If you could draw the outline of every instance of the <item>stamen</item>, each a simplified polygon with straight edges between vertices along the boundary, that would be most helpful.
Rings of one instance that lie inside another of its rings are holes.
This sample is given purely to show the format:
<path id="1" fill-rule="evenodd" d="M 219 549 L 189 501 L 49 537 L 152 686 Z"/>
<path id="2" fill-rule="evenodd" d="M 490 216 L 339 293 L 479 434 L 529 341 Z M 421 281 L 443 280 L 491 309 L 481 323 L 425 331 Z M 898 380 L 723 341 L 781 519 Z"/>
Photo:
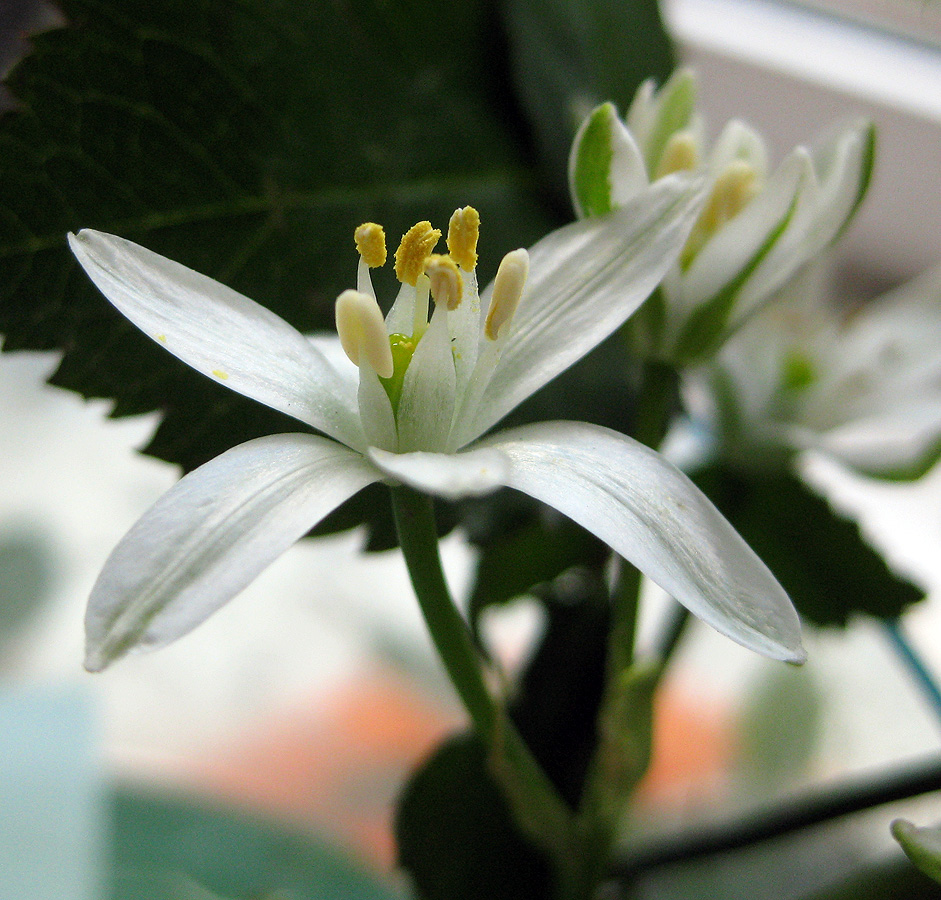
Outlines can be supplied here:
<path id="1" fill-rule="evenodd" d="M 337 330 L 343 349 L 354 364 L 360 366 L 364 358 L 380 377 L 387 378 L 392 376 L 394 368 L 389 339 L 381 311 L 375 299 L 356 290 L 346 290 L 337 298 L 335 312 Z"/>
<path id="2" fill-rule="evenodd" d="M 485 323 L 485 336 L 493 342 L 497 339 L 502 328 L 512 320 L 521 298 L 528 274 L 529 262 L 528 252 L 521 248 L 507 254 L 501 262 L 496 275 L 491 302 Z"/>
<path id="3" fill-rule="evenodd" d="M 737 215 L 757 193 L 758 187 L 757 173 L 751 164 L 743 160 L 735 160 L 724 169 L 717 180 L 702 216 L 703 224 L 712 231 L 717 229 Z"/>
<path id="4" fill-rule="evenodd" d="M 692 230 L 680 258 L 680 264 L 683 269 L 688 268 L 698 253 L 713 234 L 740 212 L 760 190 L 758 174 L 751 164 L 743 160 L 733 160 L 719 175 L 704 208 Z"/>
<path id="5" fill-rule="evenodd" d="M 371 268 L 381 267 L 386 263 L 387 255 L 384 229 L 376 223 L 366 222 L 357 227 L 354 233 L 354 238 L 358 252 L 367 266 Z"/>
<path id="6" fill-rule="evenodd" d="M 396 275 L 400 282 L 415 285 L 420 275 L 424 274 L 424 267 L 425 261 L 431 253 L 441 236 L 440 230 L 432 228 L 430 222 L 422 221 L 413 226 L 403 237 L 399 246 L 395 253 L 395 269 Z"/>
<path id="7" fill-rule="evenodd" d="M 469 272 L 475 268 L 477 260 L 477 254 L 476 249 L 479 236 L 480 217 L 478 211 L 470 206 L 455 210 L 450 220 L 447 238 L 447 244 L 450 255 L 454 260 L 464 271 Z"/>
<path id="8" fill-rule="evenodd" d="M 698 163 L 699 156 L 697 144 L 692 134 L 687 131 L 678 131 L 671 135 L 667 142 L 653 178 L 658 179 L 676 172 L 694 170 Z"/>
<path id="9" fill-rule="evenodd" d="M 416 279 L 415 288 L 412 333 L 416 340 L 421 338 L 428 326 L 428 305 L 430 286 L 430 279 L 423 273 Z"/>
<path id="10" fill-rule="evenodd" d="M 463 287 L 462 281 L 458 267 L 454 260 L 448 255 L 432 254 L 425 262 L 425 273 L 429 278 L 431 295 L 437 305 L 445 305 L 447 309 L 453 311 L 460 305 Z"/>

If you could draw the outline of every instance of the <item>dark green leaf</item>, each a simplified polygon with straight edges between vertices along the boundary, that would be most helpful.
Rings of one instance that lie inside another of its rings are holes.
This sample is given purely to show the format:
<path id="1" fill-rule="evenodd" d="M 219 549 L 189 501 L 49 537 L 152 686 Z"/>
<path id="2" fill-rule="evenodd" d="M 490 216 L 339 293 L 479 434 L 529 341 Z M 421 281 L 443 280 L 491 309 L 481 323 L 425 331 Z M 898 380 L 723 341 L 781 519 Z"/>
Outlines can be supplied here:
<path id="1" fill-rule="evenodd" d="M 0 327 L 7 349 L 64 349 L 66 355 L 52 381 L 87 395 L 115 398 L 115 416 L 161 408 L 167 414 L 148 451 L 190 469 L 235 443 L 264 432 L 298 429 L 298 424 L 202 379 L 138 333 L 105 303 L 67 253 L 65 232 L 86 226 L 118 233 L 229 284 L 274 310 L 300 329 L 332 328 L 334 296 L 354 283 L 356 256 L 350 235 L 367 218 L 386 224 L 392 240 L 414 221 L 427 217 L 442 225 L 457 205 L 474 203 L 483 215 L 482 278 L 493 272 L 502 252 L 531 242 L 554 225 L 521 151 L 494 47 L 496 25 L 487 4 L 471 0 L 448 8 L 448 39 L 428 40 L 429 29 L 442 28 L 439 6 L 431 1 L 318 3 L 296 0 L 64 0 L 69 26 L 37 36 L 32 53 L 9 75 L 8 84 L 20 107 L 0 119 Z"/>
<path id="2" fill-rule="evenodd" d="M 572 138 L 579 123 L 599 103 L 612 100 L 623 115 L 627 109 L 640 82 L 651 76 L 661 83 L 669 76 L 674 64 L 672 48 L 661 21 L 658 4 L 652 0 L 507 0 L 505 7 L 513 60 L 513 74 L 528 118 L 534 130 L 537 145 L 557 196 L 567 198 L 567 161 Z"/>
<path id="3" fill-rule="evenodd" d="M 501 539 L 490 542 L 483 548 L 470 601 L 470 614 L 475 620 L 487 605 L 503 603 L 532 590 L 535 586 L 553 579 L 570 568 L 582 564 L 600 564 L 610 554 L 605 545 L 586 531 L 548 507 L 536 504 L 533 517 L 522 522 L 518 527 L 504 533 Z"/>
<path id="4" fill-rule="evenodd" d="M 409 871 L 424 900 L 543 900 L 551 894 L 547 861 L 517 832 L 505 803 L 490 774 L 483 745 L 474 733 L 456 736 L 443 744 L 410 781 L 399 805 L 395 826 L 401 864 Z"/>
<path id="5" fill-rule="evenodd" d="M 588 767 L 596 745 L 596 723 L 604 686 L 610 616 L 607 586 L 600 567 L 594 570 L 582 569 L 570 571 L 544 587 L 539 592 L 548 614 L 547 630 L 535 656 L 525 672 L 511 714 L 522 736 L 563 797 L 574 807 L 579 803 Z"/>
<path id="6" fill-rule="evenodd" d="M 924 593 L 889 569 L 880 555 L 864 540 L 856 524 L 837 515 L 826 501 L 811 491 L 795 474 L 739 474 L 716 466 L 697 475 L 695 479 L 777 577 L 804 618 L 818 625 L 845 625 L 849 617 L 860 612 L 883 619 L 895 619 L 906 607 L 922 598 Z"/>
<path id="7" fill-rule="evenodd" d="M 202 805 L 194 800 L 153 796 L 124 790 L 116 794 L 113 803 L 113 876 L 108 900 L 256 900 L 269 897 L 290 900 L 392 900 L 399 895 L 334 850 L 307 837 L 219 806 Z"/>

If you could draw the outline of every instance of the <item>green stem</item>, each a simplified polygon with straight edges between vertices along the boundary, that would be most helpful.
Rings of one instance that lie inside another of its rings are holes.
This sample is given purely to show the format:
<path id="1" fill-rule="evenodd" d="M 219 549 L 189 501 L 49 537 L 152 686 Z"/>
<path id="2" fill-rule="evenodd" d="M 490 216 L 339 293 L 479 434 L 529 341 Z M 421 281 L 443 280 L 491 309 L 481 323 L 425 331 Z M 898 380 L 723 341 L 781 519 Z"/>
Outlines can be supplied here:
<path id="1" fill-rule="evenodd" d="M 413 586 L 433 642 L 449 677 L 490 755 L 491 767 L 521 828 L 551 856 L 556 866 L 560 885 L 572 880 L 567 871 L 572 865 L 572 813 L 532 754 L 504 710 L 491 695 L 484 678 L 481 660 L 468 627 L 450 595 L 441 566 L 432 498 L 400 485 L 391 489 L 394 514 L 400 543 Z"/>
<path id="2" fill-rule="evenodd" d="M 632 437 L 652 449 L 658 449 L 666 435 L 671 421 L 678 405 L 679 375 L 672 366 L 655 361 L 646 361 L 643 366 Z"/>
<path id="3" fill-rule="evenodd" d="M 400 543 L 412 583 L 432 639 L 451 681 L 477 730 L 488 744 L 493 740 L 497 721 L 497 707 L 484 682 L 477 652 L 467 626 L 451 598 L 441 567 L 432 499 L 405 487 L 394 487 L 392 491 L 393 510 Z"/>
<path id="4" fill-rule="evenodd" d="M 597 747 L 589 768 L 578 814 L 580 874 L 583 894 L 589 897 L 603 877 L 621 808 L 646 766 L 644 744 L 649 752 L 649 733 L 644 737 L 644 729 L 649 727 L 649 707 L 644 712 L 634 696 L 634 717 L 625 707 L 623 678 L 634 664 L 634 645 L 642 577 L 638 569 L 622 558 L 611 598 L 612 620 L 608 646 L 605 692 L 599 710 Z M 635 439 L 655 449 L 662 443 L 677 405 L 679 380 L 676 370 L 662 363 L 649 361 L 644 364 L 638 397 L 633 433 Z M 625 740 L 625 729 L 638 732 Z"/>
<path id="5" fill-rule="evenodd" d="M 616 580 L 612 592 L 612 619 L 608 648 L 606 682 L 609 683 L 633 663 L 640 589 L 642 580 L 640 570 L 622 558 L 617 558 L 618 567 Z"/>
<path id="6" fill-rule="evenodd" d="M 690 613 L 686 608 L 674 600 L 670 600 L 671 605 L 659 644 L 658 656 L 661 666 L 661 671 L 665 670 L 666 666 L 677 647 L 690 619 Z"/>

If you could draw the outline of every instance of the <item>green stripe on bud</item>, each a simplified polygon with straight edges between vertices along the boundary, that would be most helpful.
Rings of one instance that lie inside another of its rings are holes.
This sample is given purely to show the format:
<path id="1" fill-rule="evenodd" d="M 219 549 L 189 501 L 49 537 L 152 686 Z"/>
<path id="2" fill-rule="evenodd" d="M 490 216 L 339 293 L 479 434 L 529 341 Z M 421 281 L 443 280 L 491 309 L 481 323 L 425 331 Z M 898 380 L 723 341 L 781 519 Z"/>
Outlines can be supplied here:
<path id="1" fill-rule="evenodd" d="M 617 113 L 613 103 L 605 103 L 595 109 L 583 123 L 575 137 L 570 162 L 570 187 L 577 214 L 581 217 L 592 217 L 606 214 L 612 210 L 612 188 L 610 176 L 614 153 L 613 144 L 613 131 L 617 124 Z"/>

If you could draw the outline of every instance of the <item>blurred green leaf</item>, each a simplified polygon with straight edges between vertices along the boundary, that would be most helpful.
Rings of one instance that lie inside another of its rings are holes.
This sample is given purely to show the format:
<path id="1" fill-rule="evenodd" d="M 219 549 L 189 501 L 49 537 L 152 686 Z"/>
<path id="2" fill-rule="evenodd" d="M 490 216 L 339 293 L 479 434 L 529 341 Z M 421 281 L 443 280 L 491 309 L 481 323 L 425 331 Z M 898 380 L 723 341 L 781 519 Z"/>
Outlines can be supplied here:
<path id="1" fill-rule="evenodd" d="M 878 553 L 865 541 L 855 523 L 841 517 L 794 474 L 739 474 L 718 466 L 697 473 L 695 480 L 778 578 L 803 617 L 818 625 L 845 625 L 852 615 L 862 613 L 882 619 L 895 619 L 911 604 L 923 598 L 923 592 L 891 571 Z"/>
<path id="2" fill-rule="evenodd" d="M 587 771 L 597 743 L 596 724 L 603 693 L 610 617 L 607 584 L 600 566 L 595 570 L 583 568 L 571 570 L 539 589 L 537 593 L 548 612 L 547 628 L 537 651 L 524 673 L 511 709 L 511 715 L 522 736 L 565 800 L 575 809 L 580 800 Z"/>
<path id="3" fill-rule="evenodd" d="M 51 590 L 54 568 L 51 551 L 46 541 L 37 533 L 27 528 L 15 530 L 8 526 L 0 536 L 0 642 L 13 634 L 26 624 L 48 598 Z"/>
<path id="4" fill-rule="evenodd" d="M 868 866 L 862 871 L 841 881 L 838 885 L 806 896 L 802 900 L 941 900 L 941 887 L 916 869 L 903 858 L 893 858 Z"/>
<path id="5" fill-rule="evenodd" d="M 113 873 L 108 900 L 233 900 L 393 900 L 400 895 L 335 850 L 302 835 L 232 810 L 190 800 L 122 790 L 113 797 Z"/>
<path id="6" fill-rule="evenodd" d="M 570 145 L 578 125 L 600 102 L 613 101 L 623 115 L 640 83 L 650 76 L 663 83 L 674 66 L 672 47 L 664 29 L 657 3 L 652 0 L 505 0 L 505 15 L 510 36 L 514 78 L 552 188 L 561 202 L 568 203 L 567 165 Z"/>
<path id="7" fill-rule="evenodd" d="M 504 603 L 534 589 L 539 584 L 550 581 L 573 566 L 590 562 L 599 564 L 611 553 L 604 544 L 567 518 L 540 504 L 535 506 L 515 527 L 506 530 L 501 538 L 490 541 L 483 547 L 470 600 L 470 615 L 474 621 L 487 606 Z"/>

